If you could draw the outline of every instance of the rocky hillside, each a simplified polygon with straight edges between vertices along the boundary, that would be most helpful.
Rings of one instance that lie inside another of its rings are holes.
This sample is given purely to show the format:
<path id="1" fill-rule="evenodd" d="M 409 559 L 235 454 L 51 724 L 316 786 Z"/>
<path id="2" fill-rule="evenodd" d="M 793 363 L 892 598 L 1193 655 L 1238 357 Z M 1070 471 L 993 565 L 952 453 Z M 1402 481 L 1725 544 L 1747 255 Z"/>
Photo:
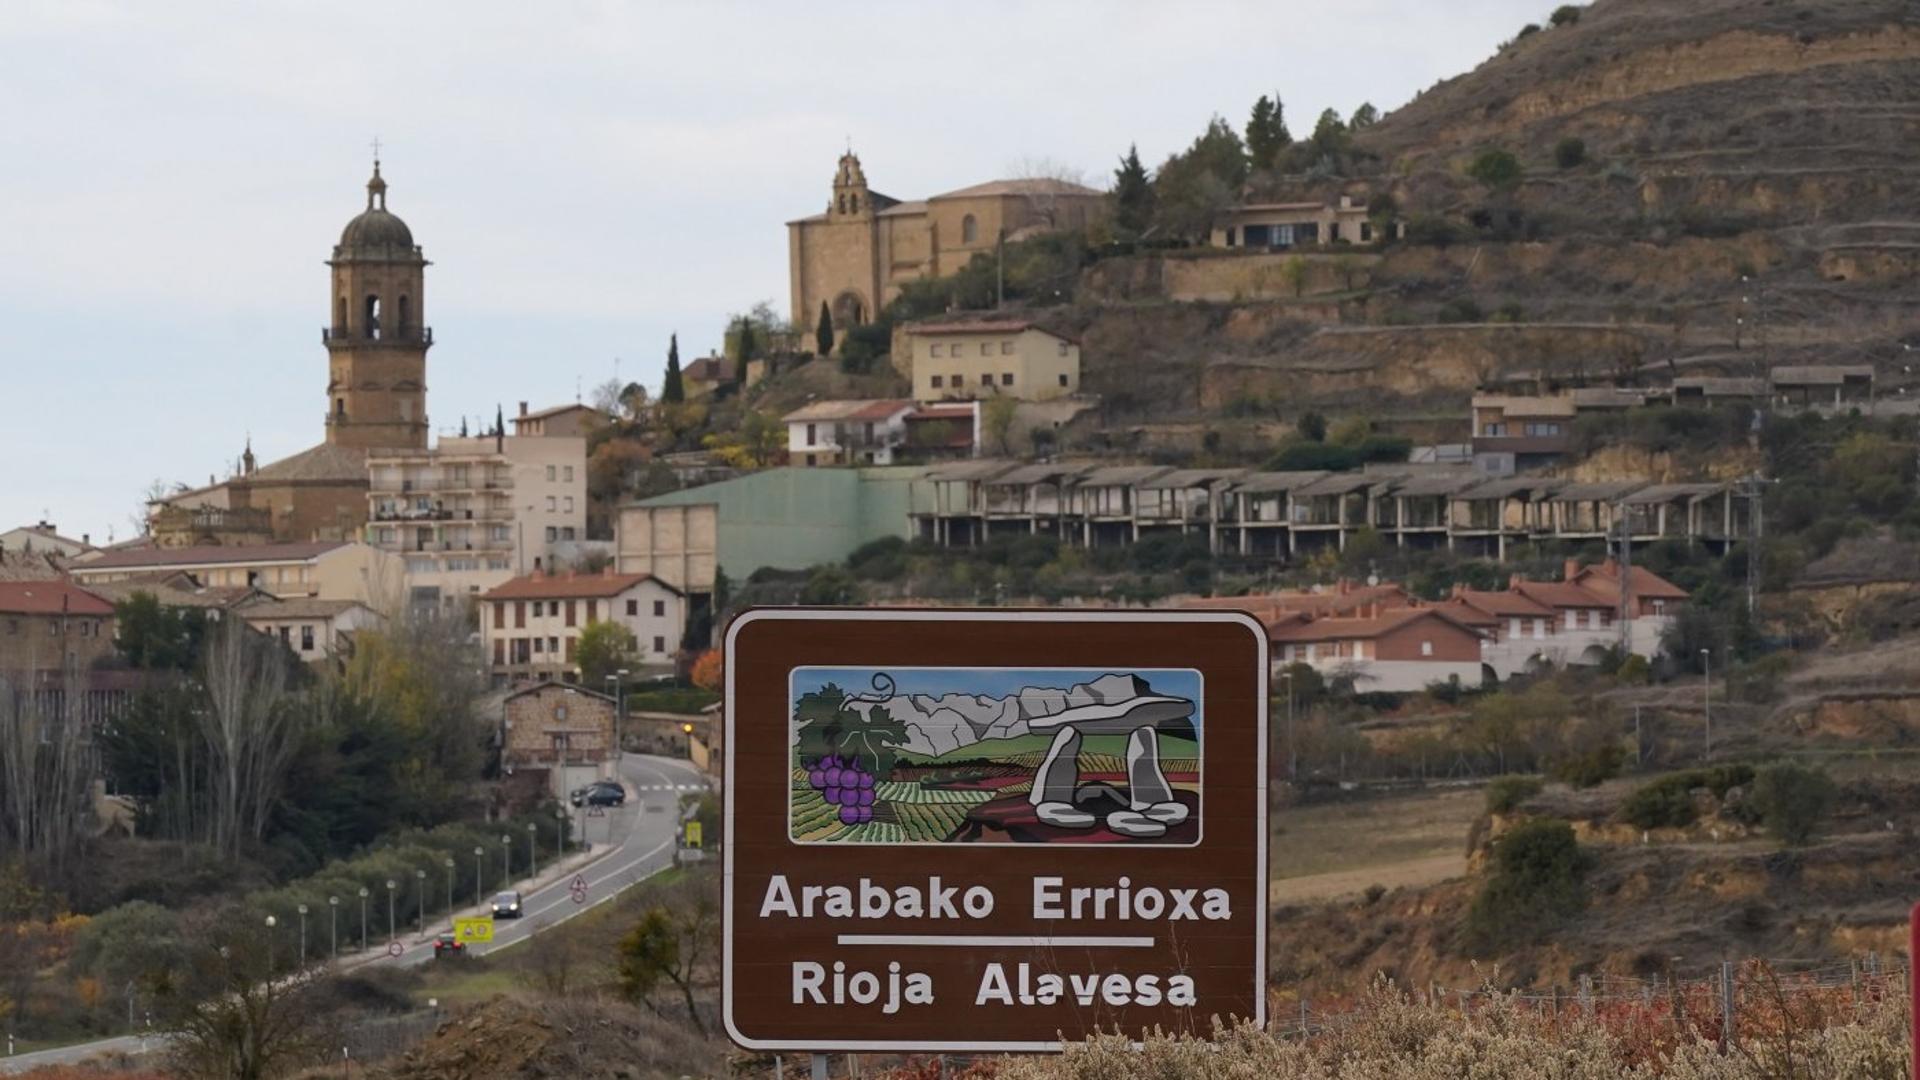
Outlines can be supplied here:
<path id="1" fill-rule="evenodd" d="M 1538 375 L 1547 382 L 1662 382 L 1676 375 L 1757 375 L 1770 363 L 1877 363 L 1884 393 L 1920 389 L 1896 358 L 1920 339 L 1920 313 L 1910 301 L 1920 262 L 1920 10 L 1903 0 L 1599 0 L 1574 23 L 1519 35 L 1474 70 L 1439 84 L 1355 136 L 1357 159 L 1346 180 L 1267 180 L 1273 191 L 1390 193 L 1415 235 L 1381 254 L 1306 254 L 1306 273 L 1276 265 L 1294 258 L 1191 250 L 1100 261 L 1085 273 L 1078 316 L 1088 355 L 1087 388 L 1114 398 L 1108 422 L 1292 412 L 1307 406 L 1380 414 L 1461 409 L 1476 384 Z M 1514 154 L 1523 173 L 1512 189 L 1494 191 L 1467 175 L 1473 157 L 1490 149 Z M 1560 145 L 1576 138 L 1584 148 L 1576 161 Z"/>

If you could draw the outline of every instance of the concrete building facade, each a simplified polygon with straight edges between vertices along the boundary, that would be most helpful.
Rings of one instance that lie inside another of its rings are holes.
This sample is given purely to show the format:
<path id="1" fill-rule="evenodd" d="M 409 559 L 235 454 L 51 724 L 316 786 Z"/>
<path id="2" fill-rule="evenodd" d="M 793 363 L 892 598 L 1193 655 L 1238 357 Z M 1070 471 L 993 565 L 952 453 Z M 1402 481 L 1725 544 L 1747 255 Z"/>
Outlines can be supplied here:
<path id="1" fill-rule="evenodd" d="M 368 474 L 366 543 L 404 558 L 410 603 L 449 611 L 519 574 L 556 570 L 556 551 L 586 540 L 586 438 L 579 435 L 518 435 L 510 437 L 443 437 L 433 449 L 373 451 L 367 457 Z"/>
<path id="2" fill-rule="evenodd" d="M 915 401 L 928 402 L 1005 397 L 1041 402 L 1079 393 L 1082 357 L 1077 339 L 1042 327 L 1030 320 L 1001 318 L 970 321 L 934 321 L 910 324 L 901 332 L 901 350 L 910 369 Z"/>
<path id="3" fill-rule="evenodd" d="M 404 597 L 404 566 L 399 556 L 362 543 L 339 541 L 277 544 L 246 547 L 152 548 L 108 552 L 70 567 L 73 577 L 80 585 L 107 584 L 182 573 L 202 588 L 256 588 L 279 599 L 309 598 L 358 601 L 379 612 L 393 611 Z"/>
<path id="4" fill-rule="evenodd" d="M 67 669 L 85 669 L 114 652 L 114 607 L 108 602 L 65 580 L 0 581 L 0 675 L 27 675 Z"/>
<path id="5" fill-rule="evenodd" d="M 238 609 L 239 617 L 257 631 L 279 639 L 290 652 L 311 665 L 324 664 L 347 653 L 353 635 L 362 630 L 377 629 L 385 623 L 385 619 L 361 601 L 294 598 L 282 601 L 267 601 L 245 605 Z"/>
<path id="6" fill-rule="evenodd" d="M 632 632 L 636 645 L 636 663 L 654 671 L 669 670 L 680 647 L 687 612 L 684 593 L 649 575 L 617 573 L 610 569 L 600 574 L 549 574 L 538 572 L 510 580 L 484 594 L 481 618 L 486 652 L 494 682 L 502 685 L 520 681 L 578 681 L 580 674 L 577 652 L 581 633 L 592 623 L 613 621 Z"/>
<path id="7" fill-rule="evenodd" d="M 782 417 L 788 429 L 788 454 L 790 463 L 804 467 L 857 464 L 890 465 L 907 438 L 907 419 L 914 409 L 914 402 L 906 400 L 815 401 Z"/>

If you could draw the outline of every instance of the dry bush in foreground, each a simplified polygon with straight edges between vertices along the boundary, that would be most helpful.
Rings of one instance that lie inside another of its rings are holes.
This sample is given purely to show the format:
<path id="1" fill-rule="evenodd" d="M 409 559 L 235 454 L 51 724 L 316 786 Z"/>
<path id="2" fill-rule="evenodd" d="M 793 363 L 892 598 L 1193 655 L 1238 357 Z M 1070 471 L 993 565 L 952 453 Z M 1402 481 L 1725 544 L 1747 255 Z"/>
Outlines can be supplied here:
<path id="1" fill-rule="evenodd" d="M 1258 1078 L 1262 1080 L 1529 1080 L 1652 1080 L 1754 1080 L 1782 1077 L 1906 1080 L 1908 1063 L 1908 1012 L 1903 994 L 1870 995 L 1839 1010 L 1786 1007 L 1743 1027 L 1737 1045 L 1724 1053 L 1702 1027 L 1689 1021 L 1656 1033 L 1652 1015 L 1635 1016 L 1619 1010 L 1589 1016 L 1579 1012 L 1543 1013 L 1513 998 L 1497 998 L 1467 1013 L 1417 1002 L 1384 984 L 1372 990 L 1357 1012 L 1305 1040 L 1278 1037 L 1246 1025 L 1220 1028 L 1212 1043 L 1188 1038 L 1154 1037 L 1136 1052 L 1123 1037 L 1106 1036 L 1073 1046 L 1062 1056 L 1004 1059 L 996 1072 L 998 1080 L 1159 1080 L 1190 1076 Z"/>

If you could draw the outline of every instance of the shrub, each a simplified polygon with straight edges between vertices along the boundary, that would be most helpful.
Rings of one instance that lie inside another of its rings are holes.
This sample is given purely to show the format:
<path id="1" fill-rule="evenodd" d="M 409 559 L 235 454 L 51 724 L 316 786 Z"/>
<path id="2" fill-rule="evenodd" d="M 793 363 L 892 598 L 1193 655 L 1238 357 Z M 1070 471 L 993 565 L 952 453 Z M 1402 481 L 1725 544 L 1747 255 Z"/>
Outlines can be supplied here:
<path id="1" fill-rule="evenodd" d="M 1540 32 L 1542 28 L 1538 23 L 1528 23 L 1519 30 L 1515 37 L 1515 41 L 1520 40 L 1532 35 Z"/>
<path id="2" fill-rule="evenodd" d="M 1577 137 L 1568 137 L 1557 141 L 1554 150 L 1554 159 L 1557 166 L 1563 170 L 1575 168 L 1586 162 L 1586 145 L 1583 140 Z"/>
<path id="3" fill-rule="evenodd" d="M 1517 187 L 1523 178 L 1524 171 L 1518 159 L 1510 152 L 1497 148 L 1489 148 L 1480 152 L 1467 167 L 1466 174 L 1492 191 L 1506 191 Z"/>
<path id="4" fill-rule="evenodd" d="M 1590 859 L 1579 849 L 1570 823 L 1558 820 L 1532 820 L 1518 825 L 1494 842 L 1491 870 L 1467 913 L 1464 941 L 1470 951 L 1481 953 L 1509 951 L 1513 945 L 1534 940 L 1586 905 L 1584 878 Z"/>
<path id="5" fill-rule="evenodd" d="M 1472 298 L 1463 297 L 1451 300 L 1442 305 L 1437 314 L 1437 321 L 1443 324 L 1476 323 L 1483 321 L 1484 312 Z"/>
<path id="6" fill-rule="evenodd" d="M 1753 782 L 1750 801 L 1767 830 L 1787 845 L 1798 846 L 1810 840 L 1830 811 L 1837 797 L 1837 788 L 1833 780 L 1823 772 L 1784 761 L 1763 768 Z"/>
<path id="7" fill-rule="evenodd" d="M 1326 439 L 1328 426 L 1325 417 L 1316 411 L 1309 410 L 1301 414 L 1296 423 L 1296 430 L 1302 438 L 1315 442 L 1321 442 Z"/>
<path id="8" fill-rule="evenodd" d="M 1609 743 L 1567 756 L 1554 763 L 1552 776 L 1574 788 L 1591 788 L 1618 775 L 1625 762 L 1625 750 L 1616 744 Z"/>
<path id="9" fill-rule="evenodd" d="M 1494 778 L 1485 789 L 1486 810 L 1490 813 L 1509 813 L 1542 790 L 1543 783 L 1536 777 L 1514 775 Z"/>
<path id="10" fill-rule="evenodd" d="M 1558 7 L 1553 11 L 1549 19 L 1550 24 L 1556 27 L 1576 24 L 1580 20 L 1581 10 L 1579 6 L 1566 4 Z"/>
<path id="11" fill-rule="evenodd" d="M 1697 817 L 1690 792 L 1697 788 L 1707 788 L 1718 798 L 1724 798 L 1730 788 L 1746 784 L 1754 779 L 1753 768 L 1743 765 L 1730 765 L 1704 769 L 1689 770 L 1660 777 L 1636 789 L 1621 808 L 1621 817 L 1638 828 L 1683 827 L 1692 824 Z"/>
<path id="12" fill-rule="evenodd" d="M 1405 239 L 1411 243 L 1444 248 L 1462 239 L 1463 231 L 1459 225 L 1444 217 L 1432 214 L 1420 214 L 1413 217 L 1406 225 Z"/>
<path id="13" fill-rule="evenodd" d="M 1646 657 L 1639 654 L 1630 654 L 1622 661 L 1614 674 L 1620 682 L 1631 684 L 1645 684 L 1651 676 L 1651 666 Z"/>

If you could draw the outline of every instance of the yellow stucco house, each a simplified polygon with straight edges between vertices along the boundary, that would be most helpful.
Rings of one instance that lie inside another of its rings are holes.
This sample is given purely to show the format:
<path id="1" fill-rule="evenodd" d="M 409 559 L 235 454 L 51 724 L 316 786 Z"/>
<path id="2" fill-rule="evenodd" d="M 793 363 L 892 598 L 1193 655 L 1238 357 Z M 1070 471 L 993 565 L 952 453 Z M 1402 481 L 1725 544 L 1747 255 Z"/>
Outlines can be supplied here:
<path id="1" fill-rule="evenodd" d="M 1006 396 L 1028 401 L 1043 401 L 1079 393 L 1081 362 L 1079 341 L 1026 318 L 1001 318 L 964 321 L 932 321 L 910 324 L 899 333 L 899 349 L 910 372 L 915 400 L 922 403 Z"/>

